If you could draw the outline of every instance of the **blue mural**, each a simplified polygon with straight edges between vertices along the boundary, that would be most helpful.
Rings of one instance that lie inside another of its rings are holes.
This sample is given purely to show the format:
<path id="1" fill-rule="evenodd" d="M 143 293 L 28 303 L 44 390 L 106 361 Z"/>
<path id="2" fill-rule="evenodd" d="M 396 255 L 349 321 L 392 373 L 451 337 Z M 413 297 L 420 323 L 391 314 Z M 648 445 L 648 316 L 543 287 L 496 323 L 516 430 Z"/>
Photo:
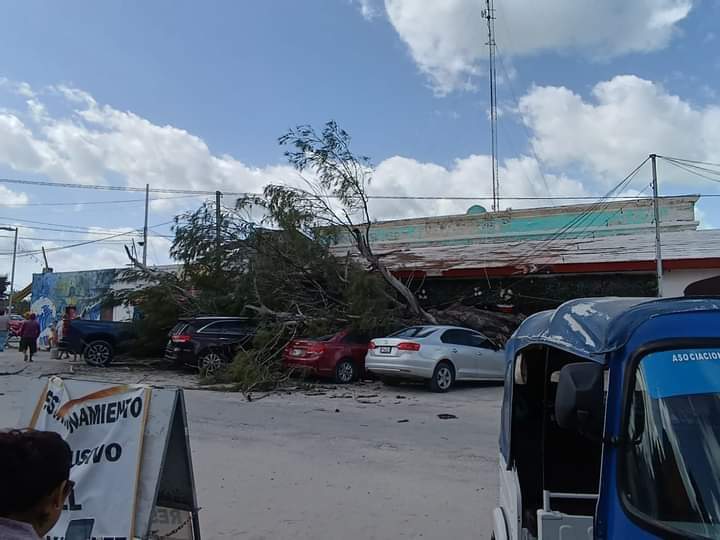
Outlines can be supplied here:
<path id="1" fill-rule="evenodd" d="M 121 270 L 108 269 L 87 271 L 37 274 L 33 274 L 31 309 L 37 315 L 41 330 L 40 344 L 46 347 L 50 333 L 50 327 L 61 318 L 67 306 L 76 306 L 77 314 L 83 318 L 97 320 L 101 319 L 101 301 L 116 280 Z"/>

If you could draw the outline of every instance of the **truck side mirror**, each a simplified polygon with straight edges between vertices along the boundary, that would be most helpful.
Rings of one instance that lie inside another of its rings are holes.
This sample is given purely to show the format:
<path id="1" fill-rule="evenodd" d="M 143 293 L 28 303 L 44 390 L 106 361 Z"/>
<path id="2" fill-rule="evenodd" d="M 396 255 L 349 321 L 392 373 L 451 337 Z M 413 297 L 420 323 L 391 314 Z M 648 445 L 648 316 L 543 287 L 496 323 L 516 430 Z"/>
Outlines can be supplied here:
<path id="1" fill-rule="evenodd" d="M 601 440 L 603 428 L 604 378 L 603 366 L 593 362 L 584 362 L 566 365 L 561 369 L 555 401 L 555 418 L 559 426 L 565 429 L 574 430 L 590 439 Z"/>

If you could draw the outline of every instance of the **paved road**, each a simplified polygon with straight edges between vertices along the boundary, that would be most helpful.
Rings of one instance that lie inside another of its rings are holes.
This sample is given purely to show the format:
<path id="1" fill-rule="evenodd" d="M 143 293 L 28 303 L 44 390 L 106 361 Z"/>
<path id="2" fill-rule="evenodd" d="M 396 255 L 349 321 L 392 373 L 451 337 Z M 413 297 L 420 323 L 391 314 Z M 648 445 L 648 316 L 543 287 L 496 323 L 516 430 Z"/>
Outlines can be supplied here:
<path id="1" fill-rule="evenodd" d="M 195 390 L 186 391 L 192 448 L 204 538 L 332 540 L 461 539 L 490 538 L 490 514 L 497 495 L 497 441 L 501 387 L 469 385 L 442 396 L 411 385 L 389 390 L 373 382 L 347 388 L 330 386 L 312 392 L 275 395 L 249 403 L 239 395 Z M 26 368 L 22 373 L 0 376 L 0 425 L 12 425 L 17 419 L 29 379 L 51 373 L 68 373 L 68 363 L 41 359 L 28 367 L 0 353 L 0 373 Z M 192 379 L 161 372 L 142 372 L 124 367 L 100 371 L 78 365 L 73 376 L 117 381 L 192 384 Z M 454 419 L 438 419 L 441 413 L 455 415 Z"/>

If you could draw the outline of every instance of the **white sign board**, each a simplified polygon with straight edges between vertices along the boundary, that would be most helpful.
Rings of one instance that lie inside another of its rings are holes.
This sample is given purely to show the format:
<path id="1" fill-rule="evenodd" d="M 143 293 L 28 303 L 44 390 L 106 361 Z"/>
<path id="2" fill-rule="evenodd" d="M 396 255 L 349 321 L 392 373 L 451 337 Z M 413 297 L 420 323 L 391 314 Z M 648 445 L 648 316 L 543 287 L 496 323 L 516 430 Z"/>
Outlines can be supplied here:
<path id="1" fill-rule="evenodd" d="M 44 395 L 40 396 L 34 412 L 31 427 L 41 430 L 58 432 L 68 443 L 72 451 L 72 465 L 70 478 L 75 484 L 57 524 L 48 534 L 51 539 L 84 540 L 90 533 L 92 538 L 133 538 L 134 522 L 142 448 L 151 390 L 147 387 L 125 386 L 108 387 L 85 395 L 72 395 L 69 388 L 61 378 L 53 377 L 48 382 Z"/>
<path id="2" fill-rule="evenodd" d="M 32 427 L 59 432 L 68 442 L 73 452 L 71 478 L 77 484 L 56 527 L 46 536 L 46 540 L 119 540 L 142 539 L 200 540 L 199 522 L 184 397 L 182 389 L 128 385 L 119 386 L 106 383 L 53 377 L 46 381 L 33 381 L 28 390 L 27 405 L 19 420 L 18 428 Z"/>

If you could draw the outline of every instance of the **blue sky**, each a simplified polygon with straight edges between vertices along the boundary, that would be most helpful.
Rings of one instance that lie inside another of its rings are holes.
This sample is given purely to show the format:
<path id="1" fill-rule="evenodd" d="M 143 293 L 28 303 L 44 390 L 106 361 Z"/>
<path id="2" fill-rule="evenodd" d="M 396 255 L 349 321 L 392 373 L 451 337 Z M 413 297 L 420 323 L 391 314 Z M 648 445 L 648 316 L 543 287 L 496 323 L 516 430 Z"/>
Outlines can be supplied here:
<path id="1" fill-rule="evenodd" d="M 1 177 L 120 185 L 252 191 L 271 181 L 295 182 L 275 141 L 289 126 L 335 119 L 353 135 L 356 149 L 377 163 L 374 194 L 486 196 L 490 192 L 485 31 L 478 0 L 351 0 L 193 1 L 185 0 L 56 2 L 27 0 L 6 4 L 0 26 L 0 173 Z M 594 195 L 603 193 L 652 152 L 720 163 L 719 30 L 720 1 L 714 0 L 610 0 L 603 2 L 568 0 L 499 0 L 497 29 L 500 54 L 500 139 L 502 192 L 511 195 Z M 142 226 L 142 203 L 51 206 L 39 205 L 139 199 L 139 194 L 32 187 L 0 183 L 0 223 L 21 225 L 21 252 L 62 245 Z M 110 243 L 50 252 L 51 263 L 58 270 L 120 265 L 126 261 L 118 238 Z M 462 212 L 469 203 L 442 201 L 410 204 L 385 201 L 372 207 L 377 218 Z M 660 166 L 663 193 L 718 192 L 715 185 Z M 180 199 L 153 204 L 151 224 L 168 222 L 173 215 L 198 203 L 199 199 Z M 167 239 L 157 235 L 151 245 L 150 262 L 167 263 Z M 21 258 L 18 281 L 24 284 L 41 265 L 30 256 Z M 718 225 L 712 200 L 700 203 L 705 226 Z M 0 272 L 9 262 L 7 241 L 0 232 Z M 646 168 L 629 192 L 645 190 L 650 175 Z M 74 231 L 29 229 L 29 225 Z M 159 235 L 169 234 L 165 225 L 154 230 Z M 524 203 L 505 201 L 514 208 Z"/>

